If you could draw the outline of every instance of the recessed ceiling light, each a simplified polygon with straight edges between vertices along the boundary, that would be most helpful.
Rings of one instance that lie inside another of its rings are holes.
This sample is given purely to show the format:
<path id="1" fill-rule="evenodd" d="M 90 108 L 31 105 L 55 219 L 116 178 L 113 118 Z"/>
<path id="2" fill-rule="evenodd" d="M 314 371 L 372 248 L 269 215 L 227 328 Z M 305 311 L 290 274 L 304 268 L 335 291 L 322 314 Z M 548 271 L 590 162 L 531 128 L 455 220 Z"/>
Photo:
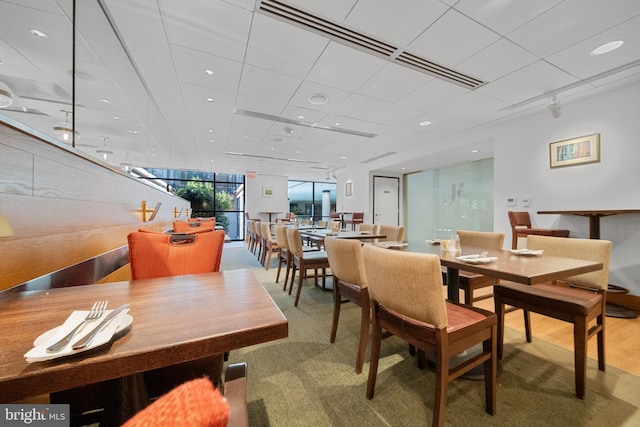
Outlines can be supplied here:
<path id="1" fill-rule="evenodd" d="M 210 138 L 209 143 L 213 143 L 214 141 L 215 140 L 211 139 Z"/>
<path id="2" fill-rule="evenodd" d="M 406 167 L 401 167 L 401 170 L 406 170 Z"/>
<path id="3" fill-rule="evenodd" d="M 206 101 L 209 102 L 214 102 L 214 98 L 209 97 L 211 98 L 206 98 Z"/>
<path id="4" fill-rule="evenodd" d="M 299 115 L 298 118 L 299 119 L 301 120 L 305 118 L 305 116 L 301 115 Z M 0 62 L 1 64 L 1 60 Z"/>
<path id="5" fill-rule="evenodd" d="M 211 75 L 210 76 L 215 74 L 213 70 L 209 69 L 205 69 L 204 71 L 207 75 Z"/>
<path id="6" fill-rule="evenodd" d="M 426 120 L 421 122 L 420 121 L 419 126 L 428 126 L 432 124 L 432 122 L 428 120 Z"/>
<path id="7" fill-rule="evenodd" d="M 471 153 L 477 153 L 480 151 L 478 149 L 475 149 L 471 150 Z"/>
<path id="8" fill-rule="evenodd" d="M 30 32 L 33 35 L 39 38 L 44 38 L 44 39 L 48 38 L 48 35 L 45 33 L 39 30 L 35 29 L 31 29 Z"/>
<path id="9" fill-rule="evenodd" d="M 338 122 L 335 122 L 334 125 L 335 126 L 339 127 L 340 126 L 342 125 Z"/>
<path id="10" fill-rule="evenodd" d="M 137 134 L 140 132 L 136 130 L 132 130 L 130 129 L 126 132 L 128 132 L 132 134 Z"/>
<path id="11" fill-rule="evenodd" d="M 209 133 L 213 133 L 215 131 L 213 129 L 209 129 L 208 131 Z"/>
<path id="12" fill-rule="evenodd" d="M 607 53 L 619 48 L 620 47 L 624 44 L 624 41 L 618 40 L 619 41 L 615 41 L 604 44 L 591 51 L 591 55 L 599 55 Z"/>
<path id="13" fill-rule="evenodd" d="M 100 103 L 108 104 L 112 104 L 110 103 L 112 102 L 107 99 L 103 99 L 105 98 L 99 100 Z"/>
<path id="14" fill-rule="evenodd" d="M 113 116 L 113 119 L 116 120 L 120 120 L 120 117 L 118 116 Z"/>
<path id="15" fill-rule="evenodd" d="M 349 158 L 346 156 L 341 156 L 340 159 L 345 160 Z"/>
<path id="16" fill-rule="evenodd" d="M 326 104 L 328 101 L 328 96 L 324 94 L 318 93 L 314 94 L 313 94 L 308 97 L 308 102 L 314 105 L 319 105 Z"/>
<path id="17" fill-rule="evenodd" d="M 298 150 L 297 149 L 296 154 L 301 154 L 301 152 L 302 151 Z"/>

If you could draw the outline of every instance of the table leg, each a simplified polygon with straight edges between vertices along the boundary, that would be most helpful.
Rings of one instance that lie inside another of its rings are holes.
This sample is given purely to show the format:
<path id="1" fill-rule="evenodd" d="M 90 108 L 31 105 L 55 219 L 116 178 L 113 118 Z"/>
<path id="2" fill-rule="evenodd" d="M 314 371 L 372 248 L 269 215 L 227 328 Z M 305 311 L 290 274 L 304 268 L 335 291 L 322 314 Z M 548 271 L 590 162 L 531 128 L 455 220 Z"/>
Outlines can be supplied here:
<path id="1" fill-rule="evenodd" d="M 459 270 L 451 267 L 447 267 L 447 299 L 453 302 L 459 303 Z"/>
<path id="2" fill-rule="evenodd" d="M 589 238 L 592 239 L 600 239 L 600 215 L 589 215 Z"/>

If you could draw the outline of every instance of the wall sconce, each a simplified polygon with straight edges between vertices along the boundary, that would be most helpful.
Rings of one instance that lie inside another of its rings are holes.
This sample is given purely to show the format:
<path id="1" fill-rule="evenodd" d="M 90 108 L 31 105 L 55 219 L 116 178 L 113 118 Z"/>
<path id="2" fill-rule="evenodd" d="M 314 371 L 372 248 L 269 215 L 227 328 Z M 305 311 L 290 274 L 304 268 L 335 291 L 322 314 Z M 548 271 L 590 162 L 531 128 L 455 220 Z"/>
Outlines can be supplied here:
<path id="1" fill-rule="evenodd" d="M 147 206 L 147 202 L 143 200 L 141 203 L 142 221 L 145 222 L 149 222 L 154 220 L 158 212 L 161 205 L 161 202 L 157 202 L 154 208 L 155 209 L 148 209 Z M 150 215 L 147 219 L 147 214 L 149 214 L 150 212 Z"/>
<path id="2" fill-rule="evenodd" d="M 6 237 L 11 236 L 14 234 L 13 230 L 11 226 L 6 219 L 2 216 L 0 216 L 0 237 Z"/>
<path id="3" fill-rule="evenodd" d="M 177 218 L 181 216 L 183 211 L 184 211 L 184 208 L 181 208 L 179 212 L 177 209 L 177 207 L 174 207 L 174 212 L 173 210 L 174 218 Z"/>

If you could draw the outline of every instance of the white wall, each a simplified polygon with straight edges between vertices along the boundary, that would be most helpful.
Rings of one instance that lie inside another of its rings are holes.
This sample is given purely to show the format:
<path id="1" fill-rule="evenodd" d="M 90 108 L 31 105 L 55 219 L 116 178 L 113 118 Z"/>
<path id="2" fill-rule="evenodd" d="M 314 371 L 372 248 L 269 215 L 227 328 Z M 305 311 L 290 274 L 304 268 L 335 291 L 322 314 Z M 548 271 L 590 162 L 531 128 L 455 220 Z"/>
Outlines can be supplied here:
<path id="1" fill-rule="evenodd" d="M 273 221 L 278 217 L 283 217 L 285 213 L 289 211 L 288 198 L 288 178 L 285 176 L 262 175 L 258 174 L 253 178 L 246 177 L 246 212 L 248 212 L 251 218 L 259 218 L 265 221 L 269 221 L 269 215 L 260 212 L 276 212 L 280 214 L 271 216 Z M 273 197 L 267 197 L 263 191 L 268 188 L 273 190 Z"/>
<path id="2" fill-rule="evenodd" d="M 562 102 L 562 116 L 555 120 L 547 110 L 523 118 L 478 129 L 445 140 L 448 146 L 464 145 L 473 140 L 492 140 L 494 145 L 494 231 L 506 233 L 505 247 L 511 248 L 511 231 L 507 215 L 507 210 L 526 210 L 530 212 L 534 226 L 570 229 L 571 237 L 588 238 L 589 226 L 587 218 L 569 215 L 538 215 L 536 211 L 555 210 L 624 209 L 640 209 L 640 83 L 571 103 Z M 601 238 L 613 241 L 613 246 L 610 269 L 610 283 L 628 288 L 635 295 L 640 295 L 640 214 L 628 214 L 601 218 Z M 549 143 L 586 135 L 599 132 L 601 136 L 601 162 L 597 163 L 553 169 L 549 168 Z M 513 208 L 506 207 L 507 197 L 518 197 L 518 206 Z M 531 207 L 520 206 L 523 195 L 531 198 Z"/>
<path id="3" fill-rule="evenodd" d="M 640 182 L 640 85 L 636 84 L 571 104 L 562 104 L 562 117 L 554 120 L 547 111 L 491 129 L 495 143 L 494 190 L 495 230 L 505 232 L 508 236 L 505 242 L 510 247 L 510 228 L 507 216 L 506 198 L 512 196 L 518 197 L 518 210 L 529 210 L 534 226 L 570 229 L 571 237 L 588 238 L 588 218 L 569 215 L 536 215 L 538 210 L 640 209 L 640 196 L 638 186 Z M 613 244 L 610 272 L 610 283 L 629 288 L 633 294 L 640 295 L 640 214 L 629 214 L 601 218 L 601 238 L 611 240 Z M 549 143 L 594 133 L 601 133 L 601 163 L 551 169 L 549 165 Z M 521 196 L 531 196 L 532 205 L 524 209 L 520 204 Z"/>

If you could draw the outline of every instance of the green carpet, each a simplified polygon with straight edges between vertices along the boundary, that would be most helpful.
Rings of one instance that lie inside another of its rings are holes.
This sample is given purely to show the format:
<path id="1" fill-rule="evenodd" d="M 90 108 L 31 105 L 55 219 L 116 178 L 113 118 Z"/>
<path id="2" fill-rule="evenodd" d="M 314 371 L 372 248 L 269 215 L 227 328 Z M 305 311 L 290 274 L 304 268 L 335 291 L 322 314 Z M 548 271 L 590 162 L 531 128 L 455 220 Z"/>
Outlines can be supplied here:
<path id="1" fill-rule="evenodd" d="M 298 307 L 293 307 L 294 297 L 282 291 L 282 277 L 279 284 L 275 284 L 276 260 L 272 260 L 272 268 L 267 272 L 245 247 L 226 247 L 223 253 L 222 269 L 251 268 L 289 320 L 289 338 L 231 352 L 230 362 L 247 361 L 249 366 L 248 390 L 250 425 L 255 426 L 422 426 L 431 425 L 435 374 L 429 370 L 419 370 L 405 343 L 395 337 L 384 339 L 374 399 L 368 401 L 365 395 L 369 353 L 362 374 L 356 375 L 354 369 L 359 328 L 360 308 L 351 303 L 343 304 L 336 342 L 329 344 L 332 309 L 332 294 L 314 286 L 310 279 L 304 286 Z M 606 372 L 597 371 L 597 361 L 589 360 L 586 398 L 582 401 L 574 396 L 573 356 L 571 352 L 536 339 L 528 345 L 520 333 L 507 328 L 502 373 L 498 379 L 497 414 L 491 417 L 484 410 L 484 382 L 459 379 L 449 385 L 445 425 L 458 426 L 607 426 L 640 425 L 640 378 L 609 366 Z"/>

